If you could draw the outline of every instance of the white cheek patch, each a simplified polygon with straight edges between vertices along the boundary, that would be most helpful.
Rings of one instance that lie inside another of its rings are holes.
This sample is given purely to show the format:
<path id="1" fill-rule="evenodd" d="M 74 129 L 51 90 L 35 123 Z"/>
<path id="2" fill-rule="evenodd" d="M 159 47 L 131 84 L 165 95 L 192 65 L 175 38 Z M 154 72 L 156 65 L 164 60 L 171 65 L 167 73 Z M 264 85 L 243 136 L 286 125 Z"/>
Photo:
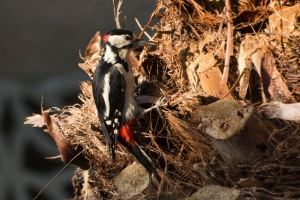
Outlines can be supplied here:
<path id="1" fill-rule="evenodd" d="M 108 42 L 113 46 L 117 46 L 115 47 L 120 48 L 127 45 L 131 43 L 131 41 L 127 41 L 124 37 L 126 35 L 113 35 L 108 38 Z"/>

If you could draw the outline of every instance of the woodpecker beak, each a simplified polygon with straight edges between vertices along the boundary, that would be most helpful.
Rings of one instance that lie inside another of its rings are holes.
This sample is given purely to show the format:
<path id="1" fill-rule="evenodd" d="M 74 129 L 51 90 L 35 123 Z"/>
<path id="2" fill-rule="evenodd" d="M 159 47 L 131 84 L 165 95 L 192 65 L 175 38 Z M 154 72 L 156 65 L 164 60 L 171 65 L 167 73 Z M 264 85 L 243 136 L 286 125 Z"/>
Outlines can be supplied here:
<path id="1" fill-rule="evenodd" d="M 137 40 L 135 40 L 132 44 L 132 48 L 136 48 L 146 46 L 156 46 L 157 44 L 156 42 L 143 40 L 141 39 Z"/>

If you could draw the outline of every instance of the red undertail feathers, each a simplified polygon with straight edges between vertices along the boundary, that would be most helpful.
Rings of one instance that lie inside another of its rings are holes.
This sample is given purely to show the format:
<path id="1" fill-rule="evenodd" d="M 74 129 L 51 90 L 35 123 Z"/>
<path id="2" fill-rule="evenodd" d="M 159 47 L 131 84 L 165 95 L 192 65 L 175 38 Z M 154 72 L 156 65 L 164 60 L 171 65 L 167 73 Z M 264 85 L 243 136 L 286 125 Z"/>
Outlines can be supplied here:
<path id="1" fill-rule="evenodd" d="M 119 135 L 120 139 L 121 139 L 127 143 L 132 145 L 136 145 L 136 143 L 134 139 L 133 127 L 129 124 L 125 123 L 126 124 L 121 125 L 121 127 Z"/>

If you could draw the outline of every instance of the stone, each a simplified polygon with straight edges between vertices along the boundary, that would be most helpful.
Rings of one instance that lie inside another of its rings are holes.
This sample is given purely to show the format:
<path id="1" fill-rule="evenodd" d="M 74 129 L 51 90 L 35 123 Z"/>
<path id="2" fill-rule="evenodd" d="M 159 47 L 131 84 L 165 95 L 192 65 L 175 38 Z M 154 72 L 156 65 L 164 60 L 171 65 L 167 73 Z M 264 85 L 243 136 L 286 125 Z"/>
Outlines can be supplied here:
<path id="1" fill-rule="evenodd" d="M 149 177 L 148 173 L 144 167 L 140 164 L 135 162 L 126 168 L 119 174 L 115 177 L 114 182 L 114 183 L 117 188 L 117 190 L 121 199 L 129 199 L 135 196 L 139 196 L 148 188 L 149 184 Z"/>
<path id="2" fill-rule="evenodd" d="M 237 189 L 228 188 L 216 185 L 207 185 L 195 193 L 191 196 L 186 199 L 187 200 L 239 200 L 242 195 L 241 190 Z"/>

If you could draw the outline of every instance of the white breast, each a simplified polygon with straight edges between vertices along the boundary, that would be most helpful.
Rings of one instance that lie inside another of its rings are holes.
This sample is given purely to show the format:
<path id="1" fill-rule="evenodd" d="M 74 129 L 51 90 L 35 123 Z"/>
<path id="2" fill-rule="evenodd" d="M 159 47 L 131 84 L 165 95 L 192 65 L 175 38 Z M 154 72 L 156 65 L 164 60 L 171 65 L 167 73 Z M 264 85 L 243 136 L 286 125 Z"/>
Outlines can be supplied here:
<path id="1" fill-rule="evenodd" d="M 116 65 L 123 75 L 126 83 L 125 96 L 124 105 L 122 113 L 122 121 L 124 122 L 129 120 L 136 116 L 137 114 L 140 110 L 141 109 L 137 103 L 134 98 L 134 91 L 135 87 L 134 86 L 134 77 L 132 71 L 132 66 L 129 65 L 128 67 L 129 69 L 127 73 L 126 71 L 121 64 L 116 64 Z"/>

